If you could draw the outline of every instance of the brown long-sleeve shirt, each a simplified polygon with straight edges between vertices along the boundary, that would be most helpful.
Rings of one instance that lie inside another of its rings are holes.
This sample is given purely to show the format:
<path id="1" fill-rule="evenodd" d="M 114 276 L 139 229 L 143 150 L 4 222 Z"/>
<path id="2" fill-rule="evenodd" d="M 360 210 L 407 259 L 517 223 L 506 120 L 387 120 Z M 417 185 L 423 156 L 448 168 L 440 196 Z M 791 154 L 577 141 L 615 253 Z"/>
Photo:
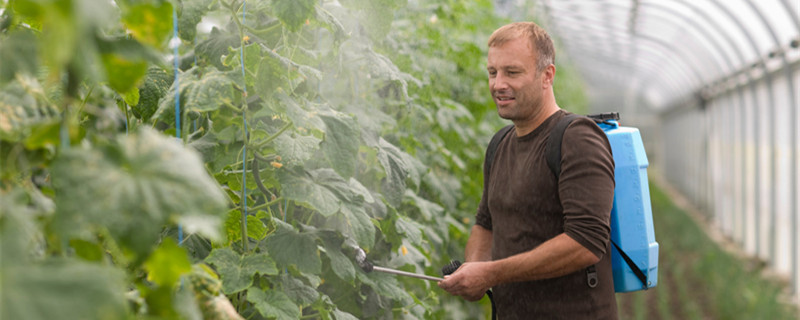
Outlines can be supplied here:
<path id="1" fill-rule="evenodd" d="M 588 287 L 586 269 L 556 278 L 499 285 L 493 288 L 499 319 L 617 319 L 617 313 L 611 266 L 609 241 L 610 235 L 609 219 L 613 201 L 614 179 L 614 164 L 609 143 L 605 134 L 591 119 L 581 118 L 573 121 L 564 133 L 562 147 L 562 169 L 558 182 L 546 163 L 545 152 L 549 135 L 556 123 L 568 113 L 559 110 L 532 132 L 519 138 L 512 131 L 500 142 L 490 171 L 485 179 L 484 190 L 475 223 L 493 232 L 492 258 L 496 260 L 532 250 L 544 242 L 564 232 L 601 259 L 596 265 L 598 284 L 595 288 Z"/>

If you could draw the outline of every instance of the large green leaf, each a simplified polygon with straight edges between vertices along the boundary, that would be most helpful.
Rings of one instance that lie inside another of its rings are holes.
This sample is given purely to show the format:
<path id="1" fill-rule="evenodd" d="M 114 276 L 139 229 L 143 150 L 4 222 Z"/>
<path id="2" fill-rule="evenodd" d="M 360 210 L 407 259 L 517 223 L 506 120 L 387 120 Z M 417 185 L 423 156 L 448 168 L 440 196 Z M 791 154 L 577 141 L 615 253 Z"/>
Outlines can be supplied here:
<path id="1" fill-rule="evenodd" d="M 264 291 L 256 287 L 248 289 L 247 294 L 247 301 L 251 302 L 262 316 L 266 318 L 274 318 L 278 320 L 294 320 L 299 319 L 301 314 L 299 307 L 292 302 L 284 293 L 273 290 Z"/>
<path id="2" fill-rule="evenodd" d="M 277 231 L 272 235 L 268 237 L 261 243 L 268 253 L 279 265 L 284 266 L 294 265 L 299 270 L 304 273 L 319 274 L 321 271 L 321 261 L 315 239 L 311 234 L 298 232 L 289 225 L 279 220 L 275 220 L 279 227 Z"/>
<path id="3" fill-rule="evenodd" d="M 320 113 L 320 117 L 326 125 L 325 138 L 322 144 L 322 149 L 331 165 L 342 177 L 347 178 L 352 177 L 355 173 L 358 162 L 357 158 L 360 141 L 360 130 L 354 118 L 337 112 Z"/>
<path id="4" fill-rule="evenodd" d="M 340 213 L 331 218 L 328 223 L 334 228 L 343 234 L 357 242 L 359 246 L 366 248 L 370 248 L 374 245 L 375 239 L 375 228 L 370 217 L 366 212 L 362 203 L 345 202 L 341 209 Z"/>
<path id="5" fill-rule="evenodd" d="M 241 42 L 237 34 L 227 32 L 225 30 L 213 27 L 207 39 L 197 44 L 195 48 L 195 53 L 198 58 L 199 65 L 205 65 L 210 64 L 220 69 L 230 70 L 231 68 L 223 64 L 223 62 L 220 58 L 229 52 L 229 48 L 234 47 L 238 47 Z"/>
<path id="6" fill-rule="evenodd" d="M 157 48 L 162 48 L 171 32 L 173 28 L 173 21 L 172 16 L 173 8 L 170 1 L 140 2 L 130 6 L 122 6 L 122 21 L 130 32 L 133 34 L 134 38 L 141 42 Z"/>
<path id="7" fill-rule="evenodd" d="M 316 137 L 309 135 L 302 135 L 298 133 L 285 133 L 278 136 L 274 141 L 274 147 L 278 155 L 280 155 L 283 163 L 291 166 L 296 165 L 301 165 L 306 161 L 313 157 L 315 152 L 319 149 L 319 145 L 322 140 Z"/>
<path id="8" fill-rule="evenodd" d="M 319 169 L 311 171 L 306 171 L 301 168 L 294 170 L 281 170 L 278 175 L 283 191 L 283 196 L 288 199 L 318 211 L 325 216 L 329 216 L 339 211 L 340 207 L 342 201 L 352 199 L 355 195 L 348 183 L 331 169 Z"/>
<path id="9" fill-rule="evenodd" d="M 321 230 L 318 233 L 325 249 L 325 254 L 329 257 L 331 268 L 338 277 L 345 281 L 352 282 L 355 277 L 355 268 L 351 259 L 346 256 L 342 251 L 342 244 L 344 241 L 343 237 L 337 232 L 329 230 Z"/>
<path id="10" fill-rule="evenodd" d="M 195 82 L 192 82 L 190 87 L 186 95 L 186 100 L 181 103 L 185 106 L 187 111 L 192 110 L 202 112 L 216 110 L 226 104 L 235 104 L 237 100 L 236 93 L 234 86 L 233 74 L 228 72 L 222 72 L 214 70 L 205 74 Z"/>
<path id="11" fill-rule="evenodd" d="M 444 214 L 444 208 L 437 204 L 421 197 L 414 193 L 410 190 L 406 190 L 405 195 L 405 201 L 417 207 L 422 216 L 425 220 L 430 220 L 440 216 Z"/>
<path id="12" fill-rule="evenodd" d="M 232 294 L 247 289 L 252 285 L 254 274 L 269 275 L 277 275 L 278 271 L 273 261 L 268 255 L 264 254 L 240 255 L 229 248 L 220 248 L 212 251 L 205 261 L 215 266 L 222 280 L 223 285 L 222 289 L 225 294 Z"/>
<path id="13" fill-rule="evenodd" d="M 276 16 L 292 31 L 297 31 L 306 21 L 308 19 L 312 17 L 314 13 L 314 6 L 317 1 L 315 0 L 296 0 L 292 1 L 276 0 L 272 1 Z"/>
<path id="14" fill-rule="evenodd" d="M 20 77 L 18 81 L 13 81 L 4 86 L 0 92 L 0 139 L 3 139 L 16 142 L 24 139 L 30 139 L 30 132 L 37 126 L 45 126 L 59 122 L 60 116 L 60 112 L 56 107 L 49 104 L 40 102 L 41 97 L 45 95 L 42 88 L 34 78 L 26 77 Z M 36 145 L 44 145 L 37 142 Z"/>
<path id="15" fill-rule="evenodd" d="M 0 319 L 21 319 L 38 320 L 61 319 L 129 319 L 126 300 L 123 295 L 126 289 L 123 273 L 115 269 L 95 264 L 59 259 L 46 260 L 35 264 L 23 264 L 7 266 L 10 262 L 4 250 L 3 266 L 0 270 L 0 282 L 2 286 L 0 293 Z"/>
<path id="16" fill-rule="evenodd" d="M 178 32 L 181 39 L 189 41 L 194 40 L 196 34 L 197 24 L 201 21 L 203 17 L 209 10 L 212 0 L 185 0 L 180 2 L 182 4 L 179 17 L 178 18 Z"/>
<path id="17" fill-rule="evenodd" d="M 109 229 L 121 244 L 141 254 L 145 254 L 155 242 L 163 226 L 182 216 L 222 215 L 226 201 L 219 186 L 207 173 L 196 152 L 183 146 L 179 142 L 148 129 L 143 129 L 129 136 L 121 136 L 111 143 L 100 143 L 94 147 L 73 148 L 65 151 L 54 164 L 52 174 L 58 211 L 55 227 L 62 236 L 85 235 L 95 226 L 103 226 Z"/>
<path id="18" fill-rule="evenodd" d="M 4 37 L 3 41 L 0 41 L 0 61 L 4 61 L 0 66 L 0 83 L 6 82 L 14 78 L 17 72 L 33 74 L 37 71 L 38 53 L 38 45 L 34 32 L 27 30 L 18 30 L 9 34 Z"/>
<path id="19" fill-rule="evenodd" d="M 150 119 L 159 107 L 159 101 L 170 92 L 169 90 L 174 80 L 174 75 L 168 73 L 158 66 L 150 66 L 142 83 L 139 87 L 139 100 L 137 104 L 130 106 L 135 116 L 145 121 Z"/>
<path id="20" fill-rule="evenodd" d="M 179 280 L 182 276 L 191 272 L 192 268 L 191 264 L 185 250 L 177 245 L 171 238 L 167 238 L 161 244 L 151 255 L 145 263 L 145 268 L 148 272 L 147 279 L 161 286 L 174 287 L 179 284 Z"/>
<path id="21" fill-rule="evenodd" d="M 382 185 L 382 190 L 388 202 L 397 208 L 400 204 L 406 188 L 406 178 L 409 172 L 408 165 L 404 158 L 404 152 L 382 138 L 380 138 L 378 148 L 378 158 L 384 169 L 386 175 Z"/>
<path id="22" fill-rule="evenodd" d="M 225 227 L 227 236 L 227 240 L 229 244 L 240 241 L 242 236 L 241 231 L 241 211 L 238 209 L 233 209 L 228 212 L 227 218 L 225 221 Z M 247 231 L 248 237 L 258 241 L 262 240 L 267 234 L 267 228 L 263 221 L 252 215 L 247 215 Z"/>
<path id="23" fill-rule="evenodd" d="M 317 289 L 304 283 L 304 282 L 299 279 L 293 277 L 286 273 L 284 273 L 279 278 L 282 290 L 292 301 L 299 305 L 308 305 L 316 301 L 320 294 Z"/>

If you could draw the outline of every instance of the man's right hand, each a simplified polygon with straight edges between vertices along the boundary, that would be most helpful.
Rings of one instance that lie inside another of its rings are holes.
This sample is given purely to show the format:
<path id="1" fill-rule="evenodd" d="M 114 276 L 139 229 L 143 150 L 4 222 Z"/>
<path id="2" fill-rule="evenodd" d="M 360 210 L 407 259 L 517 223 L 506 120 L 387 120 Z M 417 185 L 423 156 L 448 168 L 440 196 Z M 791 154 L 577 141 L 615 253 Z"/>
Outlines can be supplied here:
<path id="1" fill-rule="evenodd" d="M 456 296 L 460 296 L 469 301 L 476 301 L 480 300 L 488 289 L 492 287 L 493 283 L 493 278 L 491 270 L 492 262 L 468 262 L 464 264 L 452 274 L 444 277 L 444 280 L 438 282 L 439 287 Z"/>

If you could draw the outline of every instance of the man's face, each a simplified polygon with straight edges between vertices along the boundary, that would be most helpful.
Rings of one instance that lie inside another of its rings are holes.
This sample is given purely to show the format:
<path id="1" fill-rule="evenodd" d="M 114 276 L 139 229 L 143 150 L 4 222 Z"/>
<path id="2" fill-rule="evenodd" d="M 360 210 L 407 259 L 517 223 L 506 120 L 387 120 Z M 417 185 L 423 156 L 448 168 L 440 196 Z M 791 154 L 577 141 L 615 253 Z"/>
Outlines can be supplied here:
<path id="1" fill-rule="evenodd" d="M 487 67 L 489 78 L 489 87 L 500 117 L 511 120 L 524 120 L 533 118 L 543 103 L 543 93 L 542 72 L 537 72 L 536 57 L 526 37 L 521 37 L 505 43 L 499 46 L 489 47 Z"/>

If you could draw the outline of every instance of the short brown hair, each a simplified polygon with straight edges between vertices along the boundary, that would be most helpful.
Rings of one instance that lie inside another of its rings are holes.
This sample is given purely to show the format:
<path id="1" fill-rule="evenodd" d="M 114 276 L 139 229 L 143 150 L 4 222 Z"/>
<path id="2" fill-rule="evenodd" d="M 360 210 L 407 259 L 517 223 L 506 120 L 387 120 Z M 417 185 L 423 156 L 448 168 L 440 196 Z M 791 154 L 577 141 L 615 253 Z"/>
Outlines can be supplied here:
<path id="1" fill-rule="evenodd" d="M 516 22 L 501 27 L 495 31 L 490 37 L 488 43 L 488 47 L 500 46 L 508 42 L 524 36 L 527 36 L 534 50 L 534 53 L 538 53 L 537 58 L 537 67 L 538 71 L 544 70 L 549 64 L 555 64 L 555 51 L 552 39 L 543 28 L 532 22 Z"/>

